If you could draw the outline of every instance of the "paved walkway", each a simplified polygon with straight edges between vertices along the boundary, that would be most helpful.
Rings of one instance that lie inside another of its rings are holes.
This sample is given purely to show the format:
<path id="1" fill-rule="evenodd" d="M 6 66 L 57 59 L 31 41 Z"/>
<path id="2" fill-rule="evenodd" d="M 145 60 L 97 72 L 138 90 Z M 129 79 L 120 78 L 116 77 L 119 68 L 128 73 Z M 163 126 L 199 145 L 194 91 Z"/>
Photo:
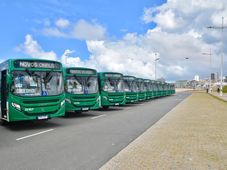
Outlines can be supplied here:
<path id="1" fill-rule="evenodd" d="M 227 101 L 227 94 L 225 93 L 224 92 L 222 96 L 220 96 L 220 93 L 215 92 L 211 92 L 210 94 L 225 101 Z"/>
<path id="2" fill-rule="evenodd" d="M 206 93 L 194 93 L 177 106 L 153 126 L 108 162 L 100 169 L 105 170 L 139 170 L 143 169 L 166 170 L 211 170 L 227 170 L 227 103 L 217 99 Z"/>

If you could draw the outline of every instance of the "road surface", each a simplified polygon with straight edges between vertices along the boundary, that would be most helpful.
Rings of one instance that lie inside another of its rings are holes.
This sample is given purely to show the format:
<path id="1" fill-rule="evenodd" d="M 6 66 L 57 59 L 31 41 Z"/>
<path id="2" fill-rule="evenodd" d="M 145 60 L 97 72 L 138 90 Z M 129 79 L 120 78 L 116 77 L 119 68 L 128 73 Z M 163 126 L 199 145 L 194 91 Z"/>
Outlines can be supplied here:
<path id="1" fill-rule="evenodd" d="M 188 91 L 183 93 L 178 93 L 175 95 L 144 102 L 118 107 L 112 107 L 108 110 L 91 111 L 77 115 L 73 114 L 65 118 L 57 118 L 46 121 L 36 121 L 18 122 L 9 126 L 0 126 L 0 169 L 21 170 L 28 169 L 68 169 L 66 170 L 75 169 L 90 170 L 99 168 L 126 146 L 135 139 L 167 113 L 190 94 Z"/>

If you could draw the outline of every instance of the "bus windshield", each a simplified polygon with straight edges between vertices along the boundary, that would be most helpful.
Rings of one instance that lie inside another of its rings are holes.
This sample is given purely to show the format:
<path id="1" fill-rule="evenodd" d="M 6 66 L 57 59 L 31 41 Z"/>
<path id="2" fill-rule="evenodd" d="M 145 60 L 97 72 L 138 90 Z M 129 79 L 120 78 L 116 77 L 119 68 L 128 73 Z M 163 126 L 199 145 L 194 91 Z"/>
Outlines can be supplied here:
<path id="1" fill-rule="evenodd" d="M 153 89 L 152 90 L 152 85 L 148 82 L 146 83 L 145 84 L 146 90 L 148 91 L 152 91 Z"/>
<path id="2" fill-rule="evenodd" d="M 31 71 L 25 70 L 27 71 L 14 71 L 13 74 L 13 82 L 11 88 L 12 93 L 19 96 L 49 96 L 58 95 L 62 93 L 63 93 L 63 76 L 61 72 L 45 71 Z"/>
<path id="3" fill-rule="evenodd" d="M 104 86 L 103 90 L 109 92 L 124 92 L 123 84 L 123 80 L 120 78 L 105 78 L 104 81 Z"/>
<path id="4" fill-rule="evenodd" d="M 124 80 L 124 91 L 127 92 L 138 92 L 138 88 L 136 82 L 133 80 Z"/>
<path id="5" fill-rule="evenodd" d="M 145 92 L 146 90 L 145 84 L 142 82 L 138 82 L 138 84 L 137 84 L 140 92 Z"/>
<path id="6" fill-rule="evenodd" d="M 68 93 L 77 94 L 90 94 L 97 93 L 98 91 L 98 83 L 97 76 L 69 76 L 71 77 L 67 77 L 67 81 L 66 88 Z"/>

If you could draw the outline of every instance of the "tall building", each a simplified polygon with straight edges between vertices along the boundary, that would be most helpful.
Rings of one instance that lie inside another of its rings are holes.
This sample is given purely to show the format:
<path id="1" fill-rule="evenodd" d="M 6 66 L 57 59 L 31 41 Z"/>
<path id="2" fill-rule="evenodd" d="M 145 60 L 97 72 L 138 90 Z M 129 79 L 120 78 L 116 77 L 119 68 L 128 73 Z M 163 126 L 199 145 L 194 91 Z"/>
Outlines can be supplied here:
<path id="1" fill-rule="evenodd" d="M 215 73 L 211 73 L 211 81 L 215 81 Z"/>
<path id="2" fill-rule="evenodd" d="M 195 81 L 199 81 L 199 75 L 195 75 L 194 78 Z"/>

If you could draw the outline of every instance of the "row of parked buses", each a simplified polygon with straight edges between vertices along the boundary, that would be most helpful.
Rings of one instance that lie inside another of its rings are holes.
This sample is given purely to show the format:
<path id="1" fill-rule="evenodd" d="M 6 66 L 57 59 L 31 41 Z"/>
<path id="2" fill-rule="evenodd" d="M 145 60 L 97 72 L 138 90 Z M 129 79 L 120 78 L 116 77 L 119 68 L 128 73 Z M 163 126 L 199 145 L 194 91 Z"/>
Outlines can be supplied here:
<path id="1" fill-rule="evenodd" d="M 1 103 L 0 116 L 1 120 L 7 122 L 27 120 L 48 119 L 53 117 L 64 116 L 66 112 L 81 110 L 93 110 L 101 107 L 106 108 L 110 106 L 123 105 L 127 103 L 133 103 L 139 101 L 147 100 L 158 97 L 170 95 L 175 93 L 174 85 L 145 79 L 137 78 L 133 76 L 123 76 L 122 74 L 113 72 L 104 72 L 98 73 L 93 69 L 72 67 L 70 68 L 63 68 L 61 63 L 56 61 L 43 60 L 39 59 L 10 59 L 0 64 L 0 86 L 1 90 L 0 99 Z"/>

